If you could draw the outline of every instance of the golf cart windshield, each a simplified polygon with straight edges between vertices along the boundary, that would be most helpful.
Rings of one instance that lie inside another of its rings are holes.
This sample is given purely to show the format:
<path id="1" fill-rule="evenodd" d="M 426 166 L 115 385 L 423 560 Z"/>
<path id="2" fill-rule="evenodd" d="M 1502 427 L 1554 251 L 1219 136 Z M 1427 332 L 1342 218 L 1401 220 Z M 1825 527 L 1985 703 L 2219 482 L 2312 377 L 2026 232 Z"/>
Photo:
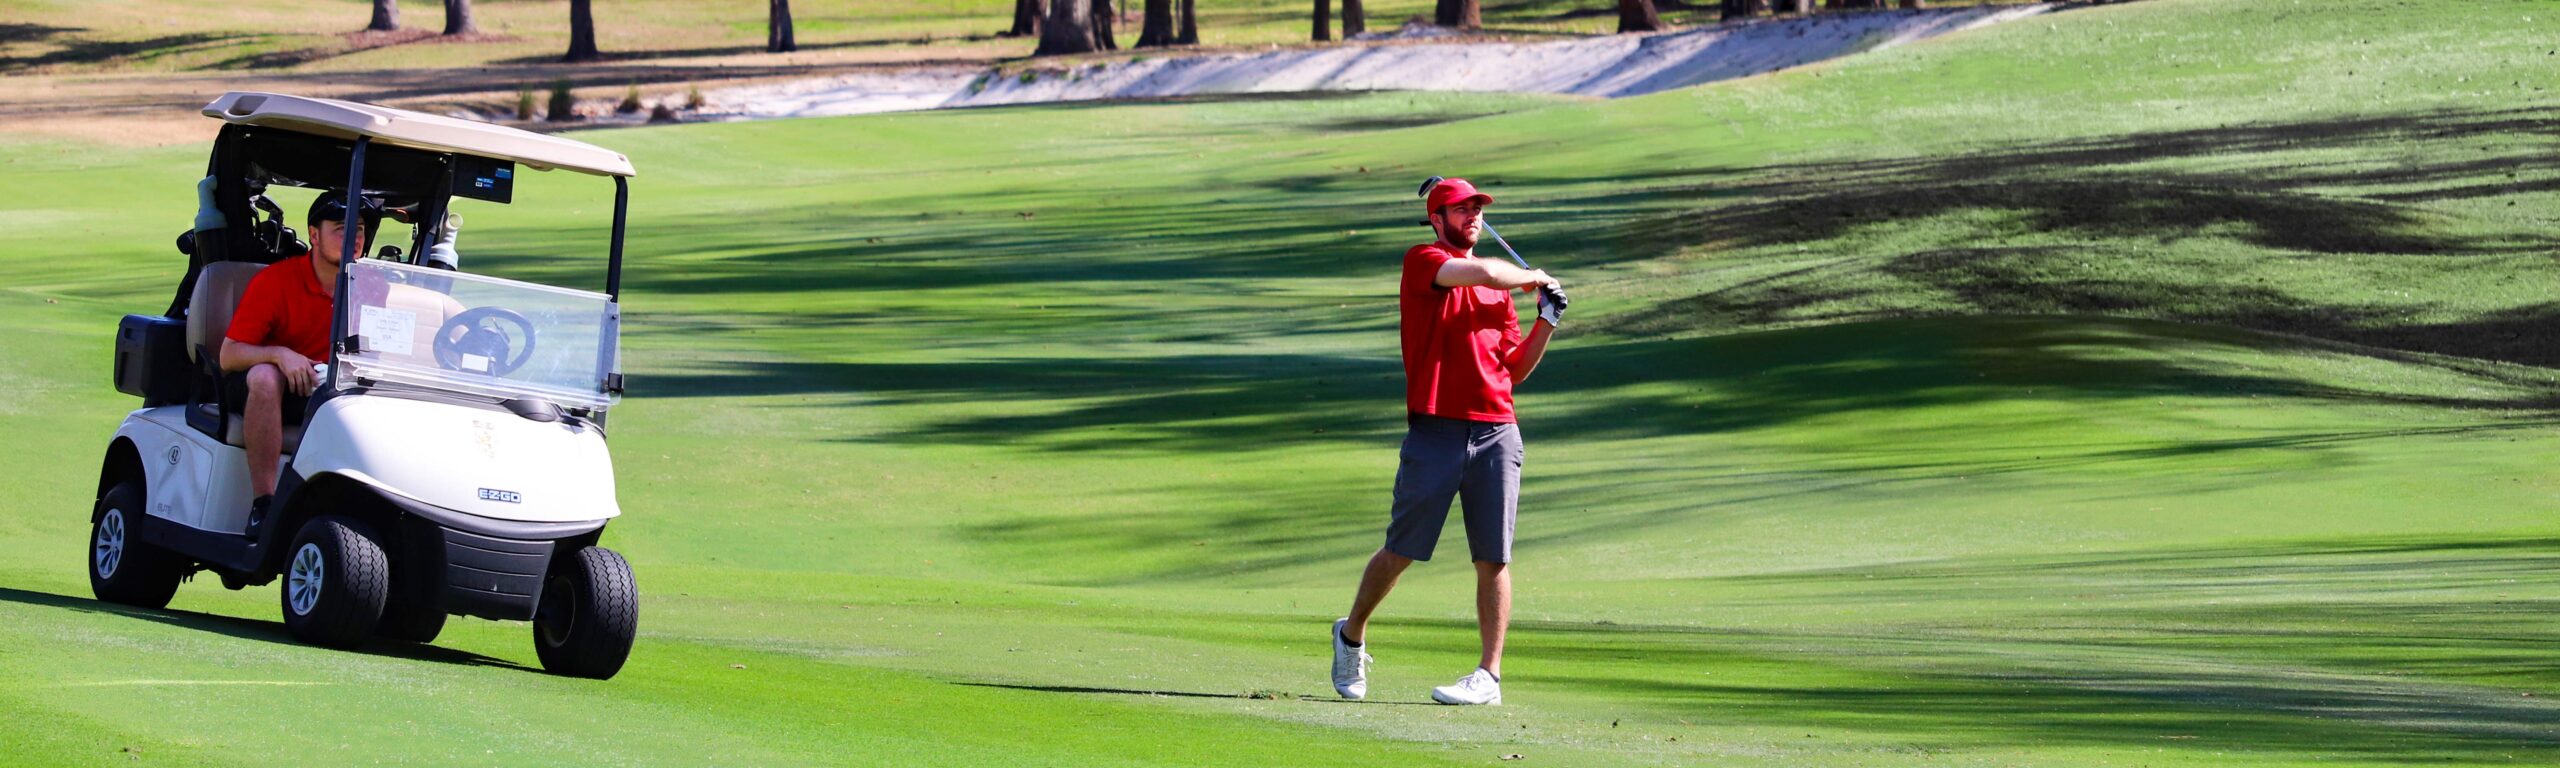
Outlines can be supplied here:
<path id="1" fill-rule="evenodd" d="M 569 408 L 601 409 L 610 405 L 618 393 L 608 383 L 617 366 L 618 306 L 605 295 L 365 258 L 347 266 L 352 301 L 340 302 L 355 349 L 341 356 L 341 381 L 364 379 L 502 399 L 541 398 Z"/>

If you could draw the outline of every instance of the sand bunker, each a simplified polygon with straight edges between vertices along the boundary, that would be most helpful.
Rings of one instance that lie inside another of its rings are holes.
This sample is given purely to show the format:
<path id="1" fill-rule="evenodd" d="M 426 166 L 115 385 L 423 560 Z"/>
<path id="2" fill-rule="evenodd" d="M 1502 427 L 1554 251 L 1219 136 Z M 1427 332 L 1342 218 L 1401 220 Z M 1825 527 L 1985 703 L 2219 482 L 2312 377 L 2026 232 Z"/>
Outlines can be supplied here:
<path id="1" fill-rule="evenodd" d="M 2055 5 L 2034 5 L 1833 14 L 1715 26 L 1646 35 L 1621 35 L 1532 43 L 1477 42 L 1407 30 L 1386 41 L 1364 41 L 1320 48 L 1143 59 L 1001 73 L 991 70 L 923 70 L 892 74 L 863 74 L 712 92 L 705 118 L 749 119 L 840 115 L 952 107 L 1219 94 L 1324 91 L 1401 90 L 1534 92 L 1609 97 L 1631 96 L 1774 71 L 2047 12 Z"/>

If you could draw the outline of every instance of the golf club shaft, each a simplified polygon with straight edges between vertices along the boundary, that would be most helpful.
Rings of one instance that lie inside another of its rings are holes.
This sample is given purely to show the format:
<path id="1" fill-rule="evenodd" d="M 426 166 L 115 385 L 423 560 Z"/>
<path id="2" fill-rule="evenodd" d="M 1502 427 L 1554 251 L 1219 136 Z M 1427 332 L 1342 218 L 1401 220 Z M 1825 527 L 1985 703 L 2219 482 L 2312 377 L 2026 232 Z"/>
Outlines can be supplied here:
<path id="1" fill-rule="evenodd" d="M 1492 226 L 1488 220 L 1479 217 L 1478 222 L 1484 229 L 1521 268 L 1534 270 L 1507 242 Z"/>
<path id="2" fill-rule="evenodd" d="M 1485 218 L 1479 215 L 1478 221 L 1481 227 L 1494 239 L 1516 264 L 1525 270 L 1534 270 Z M 1427 200 L 1431 191 L 1445 179 L 1441 176 L 1432 176 L 1420 185 L 1417 195 Z"/>

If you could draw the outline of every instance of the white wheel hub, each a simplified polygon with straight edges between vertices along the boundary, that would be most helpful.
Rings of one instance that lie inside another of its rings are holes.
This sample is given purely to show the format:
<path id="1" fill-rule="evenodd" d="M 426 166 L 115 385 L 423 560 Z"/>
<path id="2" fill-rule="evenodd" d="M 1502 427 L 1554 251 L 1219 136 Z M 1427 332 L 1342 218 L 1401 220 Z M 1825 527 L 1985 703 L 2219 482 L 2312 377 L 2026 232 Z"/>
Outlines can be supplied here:
<path id="1" fill-rule="evenodd" d="M 324 585 L 324 559 L 320 549 L 315 543 L 305 543 L 295 553 L 289 569 L 287 588 L 288 604 L 295 615 L 307 617 L 316 605 Z"/>
<path id="2" fill-rule="evenodd" d="M 120 565 L 126 544 L 127 531 L 121 510 L 109 507 L 102 515 L 93 535 L 93 568 L 98 577 L 111 580 Z"/>

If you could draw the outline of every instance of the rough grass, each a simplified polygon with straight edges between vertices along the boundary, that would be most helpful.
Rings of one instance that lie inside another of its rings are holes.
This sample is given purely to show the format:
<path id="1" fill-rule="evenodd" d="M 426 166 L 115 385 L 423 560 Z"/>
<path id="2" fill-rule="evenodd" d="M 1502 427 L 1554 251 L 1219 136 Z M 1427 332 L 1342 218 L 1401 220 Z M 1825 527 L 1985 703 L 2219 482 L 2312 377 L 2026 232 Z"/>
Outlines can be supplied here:
<path id="1" fill-rule="evenodd" d="M 2255 765 L 2546 764 L 2560 754 L 2549 662 L 2560 582 L 2547 510 L 2556 493 L 2543 238 L 2555 216 L 2543 96 L 2554 3 L 2154 2 L 2085 9 L 1771 77 L 1601 104 L 1392 94 L 1011 109 L 586 133 L 638 162 L 627 349 L 635 393 L 613 420 L 624 518 L 606 537 L 637 566 L 647 607 L 633 664 L 605 684 L 533 674 L 524 625 L 461 620 L 436 647 L 324 653 L 285 641 L 272 592 L 189 584 L 170 613 L 114 610 L 86 599 L 77 561 L 94 457 L 128 400 L 105 387 L 113 318 L 164 303 L 200 146 L 113 154 L 62 144 L 0 149 L 0 309 L 9 471 L 0 480 L 0 739 L 22 763 L 262 764 L 286 752 L 324 763 L 1093 765 L 1498 763 L 1506 754 L 1559 765 Z M 1487 184 L 1506 235 L 1577 287 L 1574 324 L 1522 395 L 1529 456 L 1508 705 L 1469 712 L 1410 705 L 1472 663 L 1466 568 L 1437 561 L 1414 570 L 1377 627 L 1376 703 L 1325 698 L 1322 635 L 1379 532 L 1397 432 L 1391 258 L 1413 239 L 1411 184 L 1434 172 Z M 478 208 L 463 241 L 473 269 L 582 286 L 595 280 L 607 187 L 591 178 L 530 175 L 514 208 Z M 1449 123 L 1349 131 L 1435 115 Z"/>

